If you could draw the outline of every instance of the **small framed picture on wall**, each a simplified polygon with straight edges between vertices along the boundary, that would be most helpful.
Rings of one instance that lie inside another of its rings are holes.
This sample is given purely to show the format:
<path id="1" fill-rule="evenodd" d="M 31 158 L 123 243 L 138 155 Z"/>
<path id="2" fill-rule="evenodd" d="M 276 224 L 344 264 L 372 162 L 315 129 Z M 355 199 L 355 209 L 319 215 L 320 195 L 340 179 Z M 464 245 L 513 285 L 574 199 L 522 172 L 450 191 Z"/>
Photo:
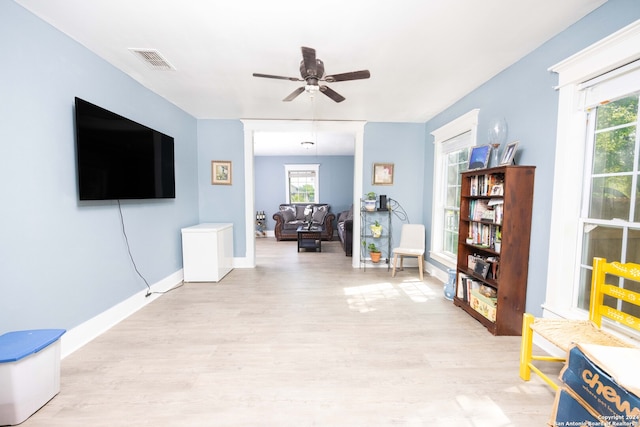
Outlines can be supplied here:
<path id="1" fill-rule="evenodd" d="M 373 174 L 372 185 L 393 185 L 394 171 L 394 163 L 373 163 Z"/>
<path id="2" fill-rule="evenodd" d="M 232 185 L 232 161 L 227 161 L 213 160 L 212 163 L 212 185 Z"/>

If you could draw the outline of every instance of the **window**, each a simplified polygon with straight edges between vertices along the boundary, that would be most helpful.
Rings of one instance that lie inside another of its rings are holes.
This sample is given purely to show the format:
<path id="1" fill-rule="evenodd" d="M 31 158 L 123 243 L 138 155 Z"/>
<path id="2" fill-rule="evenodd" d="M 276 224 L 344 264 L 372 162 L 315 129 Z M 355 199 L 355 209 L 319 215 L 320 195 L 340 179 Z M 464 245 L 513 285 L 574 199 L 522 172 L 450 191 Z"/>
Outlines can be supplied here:
<path id="1" fill-rule="evenodd" d="M 433 132 L 435 148 L 434 165 L 434 186 L 433 190 L 434 198 L 430 257 L 451 268 L 455 268 L 457 251 L 460 195 L 461 181 L 460 173 L 466 170 L 468 163 L 469 147 L 476 146 L 477 121 L 479 110 L 475 109 Z"/>
<path id="2" fill-rule="evenodd" d="M 640 263 L 640 199 L 639 195 L 640 143 L 640 135 L 637 131 L 639 116 L 638 112 L 640 91 L 612 101 L 608 100 L 588 112 L 587 148 L 590 153 L 585 181 L 588 185 L 584 192 L 583 203 L 580 220 L 582 228 L 582 248 L 577 303 L 577 307 L 588 311 L 590 300 L 591 276 L 591 266 L 593 257 L 603 257 L 610 261 L 615 261 Z M 640 283 L 628 281 L 619 285 L 636 292 L 640 292 Z M 621 304 L 617 309 L 625 312 L 625 307 Z"/>
<path id="3" fill-rule="evenodd" d="M 319 203 L 319 164 L 299 164 L 297 165 L 285 165 L 286 199 L 287 203 Z"/>
<path id="4" fill-rule="evenodd" d="M 638 208 L 638 169 L 637 100 L 640 89 L 640 64 L 632 63 L 640 57 L 640 20 L 549 68 L 558 73 L 559 91 L 558 117 L 547 277 L 546 284 L 546 300 L 543 305 L 544 317 L 587 318 L 592 256 L 604 256 L 610 261 L 616 260 L 638 262 L 639 223 Z M 620 286 L 630 287 L 631 283 L 620 283 Z M 526 307 L 534 311 L 538 307 Z"/>

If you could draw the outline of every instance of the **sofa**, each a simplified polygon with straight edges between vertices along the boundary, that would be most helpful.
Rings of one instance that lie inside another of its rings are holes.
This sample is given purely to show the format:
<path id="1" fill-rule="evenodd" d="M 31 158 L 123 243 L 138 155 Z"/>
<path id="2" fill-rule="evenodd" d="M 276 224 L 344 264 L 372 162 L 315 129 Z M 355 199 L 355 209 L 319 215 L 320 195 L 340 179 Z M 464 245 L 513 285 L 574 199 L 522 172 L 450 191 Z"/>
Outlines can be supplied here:
<path id="1" fill-rule="evenodd" d="M 337 233 L 341 242 L 344 251 L 346 256 L 352 256 L 353 234 L 353 205 L 351 208 L 342 212 L 338 215 L 337 224 Z"/>
<path id="2" fill-rule="evenodd" d="M 288 240 L 297 240 L 297 230 L 298 226 L 307 225 L 310 220 L 314 226 L 322 226 L 323 228 L 321 235 L 322 240 L 332 240 L 333 238 L 335 215 L 330 212 L 330 205 L 322 203 L 292 203 L 288 204 L 281 204 L 278 211 L 272 215 L 275 222 L 274 233 L 277 241 Z"/>

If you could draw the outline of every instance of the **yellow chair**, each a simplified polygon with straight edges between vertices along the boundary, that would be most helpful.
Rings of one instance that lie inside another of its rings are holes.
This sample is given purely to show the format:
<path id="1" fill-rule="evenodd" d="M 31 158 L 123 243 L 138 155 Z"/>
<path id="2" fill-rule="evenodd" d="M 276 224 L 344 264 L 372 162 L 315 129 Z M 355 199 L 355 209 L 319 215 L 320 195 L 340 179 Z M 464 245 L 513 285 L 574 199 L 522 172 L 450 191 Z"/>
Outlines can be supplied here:
<path id="1" fill-rule="evenodd" d="M 399 246 L 393 249 L 394 258 L 393 259 L 393 264 L 392 277 L 395 277 L 397 262 L 399 256 L 400 258 L 400 269 L 403 269 L 404 256 L 417 257 L 418 259 L 418 263 L 420 280 L 423 281 L 423 270 L 425 247 L 425 226 L 422 224 L 402 224 L 401 235 Z"/>
<path id="2" fill-rule="evenodd" d="M 629 313 L 629 307 L 623 312 L 616 308 L 620 304 L 611 304 L 610 299 L 605 306 L 604 299 L 605 295 L 614 299 L 615 302 L 622 302 L 640 307 L 640 293 L 621 288 L 617 285 L 605 284 L 606 275 L 615 276 L 616 282 L 619 277 L 640 283 L 640 265 L 632 263 L 622 264 L 618 262 L 607 263 L 606 259 L 600 258 L 594 258 L 593 265 L 589 320 L 553 319 L 536 318 L 529 313 L 525 313 L 523 319 L 520 361 L 520 377 L 526 381 L 530 381 L 530 375 L 532 371 L 538 375 L 555 390 L 559 387 L 538 368 L 534 366 L 533 361 L 566 362 L 565 358 L 537 355 L 533 355 L 533 336 L 534 332 L 538 334 L 567 353 L 573 343 L 582 343 L 624 347 L 636 347 L 602 330 L 602 318 L 606 317 L 614 322 L 631 328 L 640 331 L 640 318 Z"/>

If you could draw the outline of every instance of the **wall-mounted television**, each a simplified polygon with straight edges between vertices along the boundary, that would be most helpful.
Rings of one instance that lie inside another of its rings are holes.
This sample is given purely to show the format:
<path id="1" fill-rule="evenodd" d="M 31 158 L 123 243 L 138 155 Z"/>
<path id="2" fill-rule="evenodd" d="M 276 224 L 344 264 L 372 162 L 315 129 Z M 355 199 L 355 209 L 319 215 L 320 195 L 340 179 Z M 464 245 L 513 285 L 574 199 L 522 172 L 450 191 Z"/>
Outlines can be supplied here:
<path id="1" fill-rule="evenodd" d="M 148 199 L 163 198 L 175 198 L 174 139 L 169 136 L 76 97 L 75 102 L 75 117 L 77 168 L 79 200 Z"/>

